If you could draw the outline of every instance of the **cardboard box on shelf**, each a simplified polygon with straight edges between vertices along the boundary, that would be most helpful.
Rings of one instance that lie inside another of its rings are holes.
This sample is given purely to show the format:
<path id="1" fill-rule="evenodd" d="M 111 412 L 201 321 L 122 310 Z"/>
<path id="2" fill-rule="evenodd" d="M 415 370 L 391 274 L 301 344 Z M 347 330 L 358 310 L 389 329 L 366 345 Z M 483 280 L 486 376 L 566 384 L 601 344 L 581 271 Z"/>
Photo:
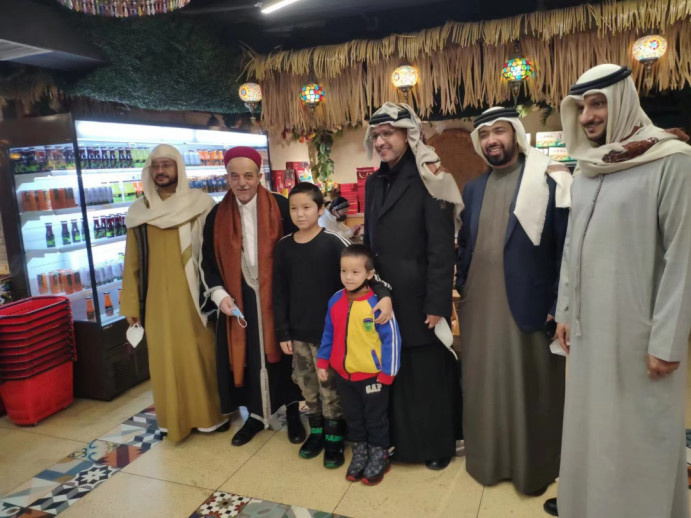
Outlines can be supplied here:
<path id="1" fill-rule="evenodd" d="M 564 137 L 562 131 L 554 131 L 550 132 L 536 132 L 536 148 L 565 147 Z"/>

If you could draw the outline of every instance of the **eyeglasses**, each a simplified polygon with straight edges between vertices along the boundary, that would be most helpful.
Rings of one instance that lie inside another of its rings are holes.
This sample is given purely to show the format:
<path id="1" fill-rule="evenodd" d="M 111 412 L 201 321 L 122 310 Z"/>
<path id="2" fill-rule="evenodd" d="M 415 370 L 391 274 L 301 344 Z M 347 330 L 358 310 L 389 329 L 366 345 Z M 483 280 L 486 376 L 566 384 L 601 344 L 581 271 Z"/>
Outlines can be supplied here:
<path id="1" fill-rule="evenodd" d="M 369 142 L 373 144 L 376 142 L 377 138 L 381 137 L 384 141 L 388 142 L 396 132 L 395 130 L 384 130 L 378 133 L 372 132 L 369 137 Z"/>

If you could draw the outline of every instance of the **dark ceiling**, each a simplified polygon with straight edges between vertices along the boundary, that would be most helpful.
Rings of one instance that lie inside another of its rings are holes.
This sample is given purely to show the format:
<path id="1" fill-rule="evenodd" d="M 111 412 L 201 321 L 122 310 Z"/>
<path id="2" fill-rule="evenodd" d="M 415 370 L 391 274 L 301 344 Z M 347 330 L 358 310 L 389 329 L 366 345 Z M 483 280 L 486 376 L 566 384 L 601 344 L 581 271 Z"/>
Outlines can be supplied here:
<path id="1" fill-rule="evenodd" d="M 448 20 L 467 21 L 507 17 L 522 13 L 560 8 L 587 3 L 600 3 L 596 0 L 371 0 L 300 0 L 269 15 L 263 15 L 260 11 L 262 3 L 269 6 L 275 0 L 191 0 L 188 6 L 179 11 L 184 15 L 215 28 L 228 43 L 243 42 L 261 54 L 277 48 L 290 49 L 345 42 L 355 39 L 376 39 L 395 33 L 413 32 L 442 25 Z M 49 16 L 54 20 L 66 11 L 58 5 L 58 0 L 0 0 L 0 19 L 8 12 L 21 8 L 27 10 L 28 5 L 34 2 L 54 13 Z M 28 32 L 37 32 L 23 23 L 18 26 Z M 39 19 L 34 12 L 34 20 Z"/>
<path id="2" fill-rule="evenodd" d="M 259 52 L 264 52 L 277 48 L 287 49 L 339 43 L 356 39 L 376 39 L 395 33 L 413 32 L 426 28 L 440 26 L 449 20 L 468 21 L 507 17 L 522 13 L 566 7 L 579 4 L 600 2 L 577 0 L 343 0 L 301 0 L 269 15 L 263 15 L 260 11 L 260 2 L 255 0 L 192 0 L 182 12 L 189 16 L 208 17 L 224 29 L 226 38 L 243 41 Z M 274 0 L 264 0 L 264 5 L 270 5 Z"/>

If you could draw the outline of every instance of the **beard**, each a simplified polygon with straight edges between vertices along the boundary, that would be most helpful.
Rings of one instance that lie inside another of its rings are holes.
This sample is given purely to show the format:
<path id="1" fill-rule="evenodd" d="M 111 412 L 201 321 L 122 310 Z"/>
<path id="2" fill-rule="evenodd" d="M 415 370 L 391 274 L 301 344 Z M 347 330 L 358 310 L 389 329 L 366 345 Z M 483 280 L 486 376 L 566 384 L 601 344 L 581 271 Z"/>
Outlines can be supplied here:
<path id="1" fill-rule="evenodd" d="M 483 153 L 485 157 L 491 166 L 502 166 L 513 160 L 516 154 L 516 145 L 515 141 L 510 147 L 506 148 L 500 144 L 502 152 L 500 155 L 492 156 L 488 156 L 487 152 Z"/>
<path id="2" fill-rule="evenodd" d="M 335 215 L 335 219 L 339 222 L 344 222 L 347 218 L 347 214 L 338 214 L 340 215 Z"/>
<path id="3" fill-rule="evenodd" d="M 157 177 L 159 176 L 155 177 L 154 178 L 154 182 L 157 187 L 169 187 L 169 186 L 177 184 L 177 178 L 172 178 L 163 176 Z"/>

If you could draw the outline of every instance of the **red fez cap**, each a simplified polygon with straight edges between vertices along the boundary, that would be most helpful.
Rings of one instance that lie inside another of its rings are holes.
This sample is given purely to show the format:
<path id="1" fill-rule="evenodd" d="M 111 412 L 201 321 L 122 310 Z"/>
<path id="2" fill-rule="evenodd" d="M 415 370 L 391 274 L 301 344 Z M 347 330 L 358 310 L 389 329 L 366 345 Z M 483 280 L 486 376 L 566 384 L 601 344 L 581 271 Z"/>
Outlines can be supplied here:
<path id="1" fill-rule="evenodd" d="M 227 166 L 230 160 L 234 158 L 242 157 L 250 159 L 256 163 L 258 168 L 261 169 L 262 158 L 259 152 L 254 149 L 255 148 L 244 146 L 237 146 L 226 151 L 224 155 L 224 166 L 228 167 Z"/>

